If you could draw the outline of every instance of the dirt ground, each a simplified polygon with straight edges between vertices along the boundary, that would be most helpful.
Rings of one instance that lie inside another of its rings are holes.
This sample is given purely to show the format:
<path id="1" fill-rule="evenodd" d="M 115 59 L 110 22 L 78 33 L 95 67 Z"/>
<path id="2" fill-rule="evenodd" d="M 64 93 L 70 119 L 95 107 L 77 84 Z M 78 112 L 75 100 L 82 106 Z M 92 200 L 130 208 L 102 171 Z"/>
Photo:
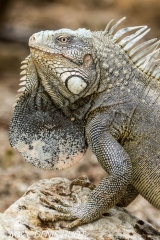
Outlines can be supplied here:
<path id="1" fill-rule="evenodd" d="M 96 184 L 106 175 L 104 171 L 98 163 L 94 155 L 89 151 L 83 159 L 76 165 L 69 169 L 61 171 L 42 170 L 36 168 L 25 162 L 21 155 L 15 150 L 10 147 L 8 137 L 8 128 L 12 113 L 12 107 L 18 88 L 19 81 L 20 63 L 29 53 L 27 42 L 30 35 L 37 31 L 48 29 L 70 28 L 75 29 L 84 27 L 93 30 L 103 30 L 108 21 L 114 18 L 116 21 L 124 16 L 128 17 L 126 21 L 122 23 L 121 27 L 137 25 L 147 25 L 153 29 L 147 36 L 146 39 L 157 37 L 160 40 L 160 0 L 129 0 L 87 0 L 89 1 L 81 0 L 57 0 L 37 1 L 17 0 L 13 1 L 9 0 L 0 0 L 0 90 L 0 173 L 1 177 L 0 188 L 0 211 L 2 212 L 11 204 L 20 197 L 21 197 L 28 187 L 34 182 L 44 178 L 50 178 L 59 176 L 73 179 L 84 174 L 88 176 L 90 180 Z M 160 231 L 160 212 L 152 206 L 139 195 L 136 200 L 127 208 L 130 212 L 142 219 L 146 220 L 151 223 Z"/>

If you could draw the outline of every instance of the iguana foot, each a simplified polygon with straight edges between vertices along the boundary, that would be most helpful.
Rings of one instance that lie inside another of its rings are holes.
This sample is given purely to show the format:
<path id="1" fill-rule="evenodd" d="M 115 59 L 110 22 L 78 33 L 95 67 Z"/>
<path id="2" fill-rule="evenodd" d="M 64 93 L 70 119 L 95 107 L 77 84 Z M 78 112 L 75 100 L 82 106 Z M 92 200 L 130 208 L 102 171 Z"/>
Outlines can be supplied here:
<path id="1" fill-rule="evenodd" d="M 47 196 L 47 199 L 42 197 L 40 199 L 47 207 L 52 208 L 57 211 L 59 212 L 54 214 L 53 214 L 47 211 L 43 212 L 39 212 L 38 216 L 41 221 L 46 222 L 55 222 L 61 220 L 65 220 L 69 221 L 74 220 L 73 222 L 66 224 L 60 225 L 61 228 L 64 228 L 69 230 L 81 225 L 85 223 L 89 223 L 98 218 L 103 214 L 98 213 L 96 208 L 89 205 L 84 205 L 78 195 L 74 193 L 73 192 L 71 196 L 70 194 L 70 198 L 72 198 L 72 203 L 71 201 L 67 201 L 64 197 L 58 195 L 56 196 Z"/>
<path id="2" fill-rule="evenodd" d="M 73 180 L 70 185 L 70 192 L 72 192 L 72 189 L 74 185 L 79 185 L 80 186 L 90 188 L 88 189 L 93 190 L 96 186 L 92 183 L 91 183 L 86 175 L 82 175 L 82 176 Z"/>
<path id="3" fill-rule="evenodd" d="M 54 217 L 51 213 L 47 212 L 39 212 L 38 217 L 42 222 L 55 222 L 61 220 L 65 220 L 69 221 L 70 220 L 74 220 L 74 221 L 68 224 L 67 223 L 58 225 L 62 228 L 64 228 L 70 230 L 81 225 L 85 222 L 80 219 L 76 219 L 76 217 L 71 215 L 72 214 L 62 213 L 54 214 Z"/>
<path id="4" fill-rule="evenodd" d="M 49 200 L 44 198 L 40 198 L 41 201 L 49 207 L 54 209 L 58 211 L 59 213 L 53 215 L 50 213 L 46 211 L 47 212 L 39 212 L 38 216 L 40 220 L 46 222 L 51 221 L 53 222 L 61 220 L 76 220 L 68 224 L 66 224 L 60 225 L 61 228 L 70 229 L 74 228 L 86 222 L 89 222 L 83 217 L 85 214 L 85 208 L 82 206 L 81 201 L 76 195 L 75 193 L 74 195 L 72 195 L 74 202 L 69 204 L 68 202 L 61 199 L 59 198 L 61 197 L 54 197 L 54 200 L 52 197 L 52 201 Z M 53 202 L 53 200 L 55 201 L 57 202 Z"/>

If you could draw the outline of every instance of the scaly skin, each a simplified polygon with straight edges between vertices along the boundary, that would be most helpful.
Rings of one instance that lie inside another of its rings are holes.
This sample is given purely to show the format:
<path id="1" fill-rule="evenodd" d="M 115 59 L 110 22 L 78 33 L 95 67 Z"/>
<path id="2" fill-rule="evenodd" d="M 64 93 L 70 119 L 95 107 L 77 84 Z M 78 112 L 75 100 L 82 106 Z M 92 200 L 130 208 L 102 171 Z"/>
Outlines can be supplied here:
<path id="1" fill-rule="evenodd" d="M 89 145 L 101 165 L 109 175 L 101 181 L 99 185 L 92 191 L 86 204 L 77 202 L 71 206 L 59 202 L 59 204 L 48 203 L 60 212 L 55 219 L 40 213 L 39 217 L 43 220 L 50 220 L 54 221 L 62 219 L 75 221 L 65 226 L 69 229 L 84 223 L 88 223 L 98 218 L 116 204 L 120 206 L 127 206 L 139 193 L 159 210 L 160 208 L 160 112 L 160 82 L 153 75 L 160 76 L 145 70 L 149 60 L 140 69 L 133 61 L 124 50 L 126 45 L 120 44 L 115 40 L 112 29 L 104 32 L 93 32 L 83 29 L 76 30 L 63 29 L 56 31 L 43 31 L 35 34 L 29 39 L 30 57 L 24 61 L 26 78 L 25 89 L 18 99 L 10 127 L 10 143 L 21 152 L 28 162 L 41 167 L 54 169 L 68 167 L 78 161 Z M 66 159 L 60 155 L 63 148 L 69 152 Z M 24 122 L 29 114 L 29 126 Z M 58 145 L 58 152 L 53 151 L 53 147 Z M 64 125 L 69 129 L 66 137 Z M 32 119 L 36 116 L 37 128 Z M 57 124 L 64 117 L 63 124 Z M 59 147 L 59 139 L 64 139 Z M 72 146 L 75 150 L 77 144 L 77 150 L 71 151 Z M 81 140 L 79 144 L 77 138 Z"/>

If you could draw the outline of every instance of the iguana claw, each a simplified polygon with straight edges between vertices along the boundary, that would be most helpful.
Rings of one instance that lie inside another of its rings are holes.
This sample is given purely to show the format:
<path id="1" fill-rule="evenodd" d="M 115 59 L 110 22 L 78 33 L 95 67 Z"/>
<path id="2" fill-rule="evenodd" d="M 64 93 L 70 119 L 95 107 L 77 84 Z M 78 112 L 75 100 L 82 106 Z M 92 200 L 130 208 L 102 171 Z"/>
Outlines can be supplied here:
<path id="1" fill-rule="evenodd" d="M 72 189 L 74 185 L 79 185 L 80 186 L 90 188 L 88 189 L 93 190 L 96 186 L 92 183 L 91 183 L 86 175 L 82 175 L 82 176 L 73 180 L 70 185 L 70 192 L 72 192 Z"/>

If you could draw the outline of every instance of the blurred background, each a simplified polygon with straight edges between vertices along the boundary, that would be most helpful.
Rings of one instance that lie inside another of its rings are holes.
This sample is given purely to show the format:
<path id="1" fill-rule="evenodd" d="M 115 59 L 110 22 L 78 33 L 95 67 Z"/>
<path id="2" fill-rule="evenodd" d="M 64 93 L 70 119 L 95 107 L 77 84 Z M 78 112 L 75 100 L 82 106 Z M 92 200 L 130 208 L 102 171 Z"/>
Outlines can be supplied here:
<path id="1" fill-rule="evenodd" d="M 93 30 L 103 30 L 108 22 L 113 18 L 117 21 L 124 16 L 128 17 L 121 25 L 121 27 L 139 25 L 147 25 L 152 28 L 151 32 L 145 37 L 145 40 L 156 37 L 160 40 L 160 0 L 86 0 L 33 0 L 0 0 L 0 212 L 2 212 L 17 199 L 22 196 L 28 187 L 34 182 L 44 178 L 50 178 L 58 176 L 65 177 L 71 180 L 85 173 L 93 183 L 98 184 L 106 174 L 98 163 L 94 155 L 89 152 L 86 155 L 78 164 L 69 169 L 61 171 L 45 170 L 38 169 L 25 162 L 21 155 L 15 150 L 10 147 L 8 137 L 8 128 L 12 113 L 12 106 L 17 93 L 19 81 L 20 63 L 29 54 L 28 39 L 32 34 L 41 30 L 55 30 L 61 28 L 69 28 L 74 29 L 81 28 L 85 28 Z M 160 212 L 139 196 L 127 209 L 132 213 L 140 218 L 148 221 L 153 224 L 156 228 L 160 230 Z"/>

